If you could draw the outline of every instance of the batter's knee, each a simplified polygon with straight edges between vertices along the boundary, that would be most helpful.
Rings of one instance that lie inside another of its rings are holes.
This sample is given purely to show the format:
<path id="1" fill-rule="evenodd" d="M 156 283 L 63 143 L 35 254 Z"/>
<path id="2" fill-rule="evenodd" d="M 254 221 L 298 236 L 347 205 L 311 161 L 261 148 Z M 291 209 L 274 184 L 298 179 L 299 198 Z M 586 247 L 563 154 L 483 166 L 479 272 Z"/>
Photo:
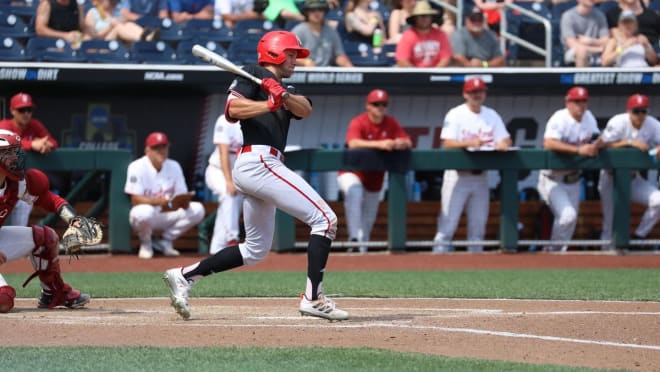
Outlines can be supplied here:
<path id="1" fill-rule="evenodd" d="M 32 251 L 32 255 L 48 261 L 55 259 L 58 255 L 59 251 L 59 237 L 53 229 L 47 226 L 42 226 L 32 225 L 33 239 L 35 246 Z"/>
<path id="2" fill-rule="evenodd" d="M 571 208 L 564 208 L 560 213 L 560 215 L 558 219 L 558 224 L 561 226 L 569 226 L 576 223 L 577 221 L 577 213 L 575 209 Z"/>
<path id="3" fill-rule="evenodd" d="M 249 266 L 254 265 L 261 261 L 265 259 L 269 252 L 270 247 L 265 248 L 262 244 L 257 243 L 246 240 L 245 242 L 239 245 L 239 249 L 243 258 L 244 264 Z"/>
<path id="4" fill-rule="evenodd" d="M 15 292 L 14 288 L 8 285 L 0 286 L 0 313 L 6 313 L 13 309 L 14 305 L 14 300 L 16 296 L 16 292 Z"/>
<path id="5" fill-rule="evenodd" d="M 321 235 L 330 239 L 334 240 L 336 236 L 337 226 L 338 223 L 336 214 L 331 209 L 327 209 L 323 214 L 323 216 L 316 221 L 311 225 L 311 234 Z"/>

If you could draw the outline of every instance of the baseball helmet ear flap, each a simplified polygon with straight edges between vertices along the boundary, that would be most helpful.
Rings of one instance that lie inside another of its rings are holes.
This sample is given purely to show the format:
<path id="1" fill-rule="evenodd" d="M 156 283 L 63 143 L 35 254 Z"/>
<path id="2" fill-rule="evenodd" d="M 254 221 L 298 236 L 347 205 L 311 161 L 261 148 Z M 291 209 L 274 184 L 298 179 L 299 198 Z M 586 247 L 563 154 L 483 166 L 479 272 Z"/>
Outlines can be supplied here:
<path id="1" fill-rule="evenodd" d="M 265 63 L 276 65 L 279 65 L 286 61 L 286 55 L 285 53 L 287 50 L 296 51 L 297 55 L 297 58 L 304 58 L 308 57 L 310 53 L 308 49 L 302 47 L 301 42 L 295 34 L 287 31 L 270 31 L 263 36 L 260 40 L 257 47 L 258 62 L 261 66 Z"/>
<path id="2" fill-rule="evenodd" d="M 8 130 L 0 129 L 0 172 L 6 175 L 10 179 L 15 181 L 23 179 L 25 175 L 25 158 L 24 153 L 21 147 L 21 137 L 17 134 Z"/>

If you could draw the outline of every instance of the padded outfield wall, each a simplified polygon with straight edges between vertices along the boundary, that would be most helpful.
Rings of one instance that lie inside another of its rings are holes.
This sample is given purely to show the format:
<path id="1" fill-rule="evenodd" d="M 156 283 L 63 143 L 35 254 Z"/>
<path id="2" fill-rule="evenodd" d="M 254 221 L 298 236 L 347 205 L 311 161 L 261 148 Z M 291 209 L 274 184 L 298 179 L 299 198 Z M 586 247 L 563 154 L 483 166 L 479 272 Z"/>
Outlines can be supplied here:
<path id="1" fill-rule="evenodd" d="M 299 68 L 288 82 L 312 99 L 315 113 L 307 120 L 292 123 L 288 145 L 305 148 L 334 147 L 343 146 L 345 132 L 350 119 L 364 110 L 364 96 L 373 88 L 383 88 L 391 94 L 389 113 L 396 116 L 413 139 L 416 149 L 439 148 L 439 136 L 444 116 L 450 108 L 462 102 L 461 85 L 468 76 L 479 75 L 490 85 L 486 105 L 497 110 L 504 120 L 516 146 L 527 147 L 541 147 L 545 123 L 552 113 L 563 106 L 563 96 L 568 88 L 577 84 L 587 87 L 591 94 L 590 107 L 602 127 L 610 117 L 625 110 L 625 100 L 630 94 L 638 92 L 651 96 L 652 114 L 660 113 L 660 69 L 625 70 L 604 68 L 584 69 L 507 68 L 497 69 Z M 208 156 L 212 150 L 211 133 L 215 119 L 224 109 L 227 89 L 234 76 L 210 66 L 120 65 L 20 63 L 0 63 L 0 116 L 9 116 L 7 104 L 11 95 L 21 91 L 32 94 L 37 105 L 35 116 L 43 121 L 64 147 L 85 148 L 127 148 L 137 156 L 142 154 L 144 139 L 153 130 L 165 131 L 173 142 L 171 156 L 182 163 L 192 188 L 195 178 L 201 176 Z M 537 178 L 536 172 L 521 177 L 519 188 L 534 186 Z M 497 184 L 497 177 L 494 173 L 490 184 Z"/>

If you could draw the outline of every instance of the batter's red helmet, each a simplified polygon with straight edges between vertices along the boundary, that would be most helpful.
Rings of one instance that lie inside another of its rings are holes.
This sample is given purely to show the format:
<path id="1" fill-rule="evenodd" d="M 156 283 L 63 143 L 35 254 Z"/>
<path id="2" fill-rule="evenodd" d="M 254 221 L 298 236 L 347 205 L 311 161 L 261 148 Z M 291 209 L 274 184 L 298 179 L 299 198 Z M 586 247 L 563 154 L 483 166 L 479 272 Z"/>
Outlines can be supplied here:
<path id="1" fill-rule="evenodd" d="M 24 178 L 24 165 L 25 163 L 24 154 L 21 147 L 21 139 L 19 135 L 8 130 L 0 129 L 0 171 L 10 179 L 16 181 Z"/>
<path id="2" fill-rule="evenodd" d="M 257 47 L 258 61 L 259 64 L 267 63 L 277 65 L 282 64 L 286 59 L 285 51 L 289 50 L 297 51 L 297 58 L 305 58 L 309 56 L 310 52 L 308 49 L 302 47 L 301 42 L 295 34 L 287 31 L 272 31 L 265 34 L 260 40 Z"/>

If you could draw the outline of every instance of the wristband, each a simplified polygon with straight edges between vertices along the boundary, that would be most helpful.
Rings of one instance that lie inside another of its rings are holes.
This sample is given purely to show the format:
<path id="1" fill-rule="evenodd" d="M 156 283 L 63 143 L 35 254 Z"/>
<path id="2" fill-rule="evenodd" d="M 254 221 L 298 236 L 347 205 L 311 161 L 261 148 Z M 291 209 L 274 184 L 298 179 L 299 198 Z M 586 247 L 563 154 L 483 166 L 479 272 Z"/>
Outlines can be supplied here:
<path id="1" fill-rule="evenodd" d="M 489 65 L 488 62 L 484 60 L 483 62 L 482 60 L 482 67 L 486 68 L 490 66 Z"/>
<path id="2" fill-rule="evenodd" d="M 173 207 L 172 201 L 170 199 L 167 204 L 167 207 L 170 209 L 174 208 Z"/>

